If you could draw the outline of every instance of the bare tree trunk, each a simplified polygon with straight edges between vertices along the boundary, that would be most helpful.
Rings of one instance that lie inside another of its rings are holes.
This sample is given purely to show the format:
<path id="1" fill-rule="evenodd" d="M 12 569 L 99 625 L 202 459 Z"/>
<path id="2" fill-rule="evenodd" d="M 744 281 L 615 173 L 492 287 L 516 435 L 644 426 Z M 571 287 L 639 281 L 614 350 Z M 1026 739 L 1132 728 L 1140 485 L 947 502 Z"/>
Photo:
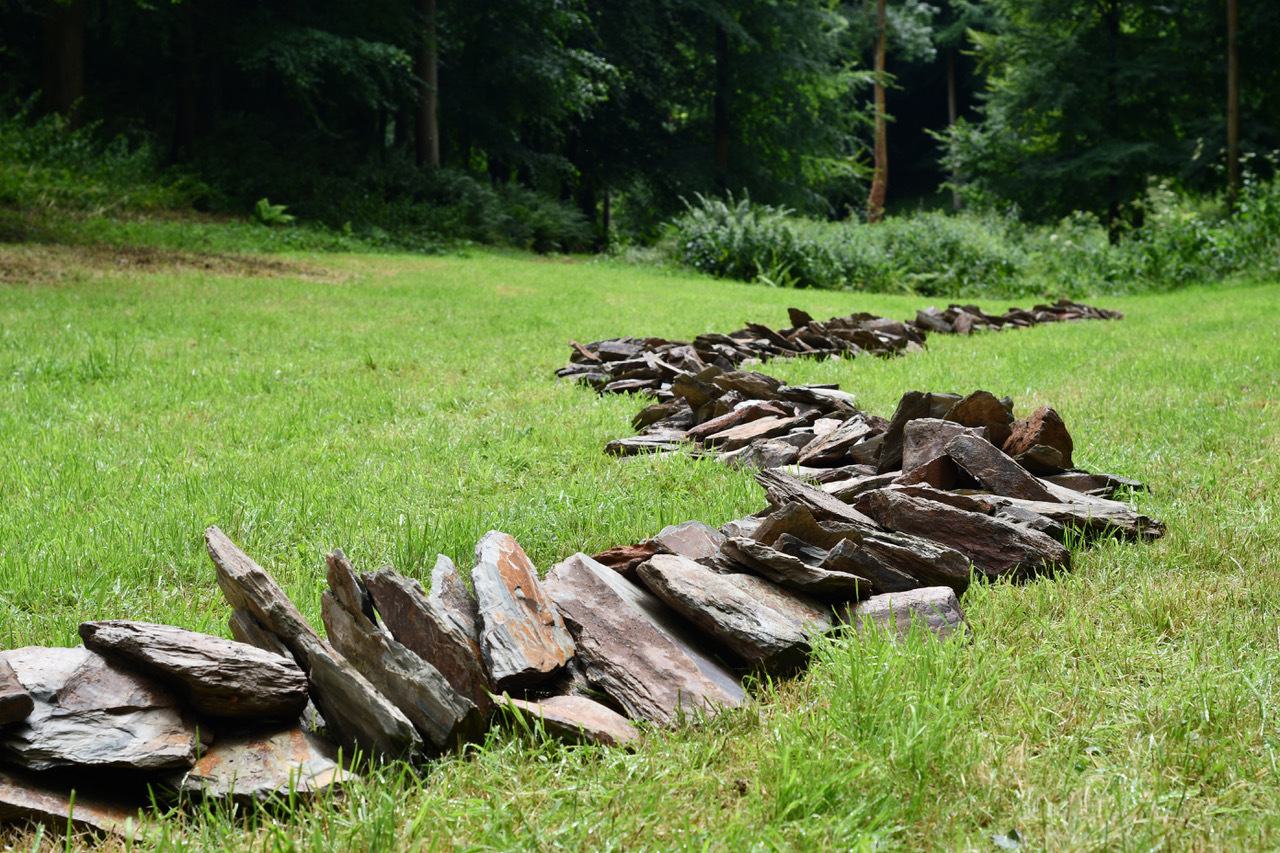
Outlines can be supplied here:
<path id="1" fill-rule="evenodd" d="M 68 3 L 47 0 L 44 23 L 42 59 L 42 108 L 47 112 L 55 112 L 67 118 L 72 129 L 78 128 L 82 122 L 80 104 L 84 91 L 84 0 L 72 0 Z"/>
<path id="2" fill-rule="evenodd" d="M 1241 187 L 1239 114 L 1240 110 L 1240 88 L 1239 73 L 1237 0 L 1226 0 L 1227 14 L 1228 80 L 1227 115 L 1227 168 L 1229 209 L 1233 214 L 1238 203 Z"/>
<path id="3" fill-rule="evenodd" d="M 958 121 L 957 73 L 956 68 L 956 52 L 954 47 L 947 51 L 947 90 L 949 127 L 954 129 Z M 959 179 L 958 169 L 953 166 L 951 171 L 952 197 L 953 211 L 960 212 L 962 208 L 962 200 L 957 187 Z"/>
<path id="4" fill-rule="evenodd" d="M 874 170 L 867 207 L 867 223 L 877 223 L 883 221 L 888 172 L 887 139 L 884 75 L 887 28 L 885 0 L 877 0 L 877 39 L 875 53 L 875 85 L 874 89 L 875 119 Z"/>
<path id="5" fill-rule="evenodd" d="M 436 167 L 440 165 L 439 127 L 438 120 L 438 49 L 436 33 L 436 0 L 419 0 L 419 10 L 424 22 L 425 30 L 422 45 L 419 51 L 417 69 L 420 80 L 416 141 L 416 161 L 419 166 L 426 165 Z"/>
<path id="6" fill-rule="evenodd" d="M 716 63 L 716 87 L 714 97 L 714 153 L 717 185 L 722 189 L 728 189 L 729 154 L 729 138 L 730 132 L 728 99 L 729 77 L 729 61 L 728 34 L 723 25 L 717 24 L 715 45 Z"/>

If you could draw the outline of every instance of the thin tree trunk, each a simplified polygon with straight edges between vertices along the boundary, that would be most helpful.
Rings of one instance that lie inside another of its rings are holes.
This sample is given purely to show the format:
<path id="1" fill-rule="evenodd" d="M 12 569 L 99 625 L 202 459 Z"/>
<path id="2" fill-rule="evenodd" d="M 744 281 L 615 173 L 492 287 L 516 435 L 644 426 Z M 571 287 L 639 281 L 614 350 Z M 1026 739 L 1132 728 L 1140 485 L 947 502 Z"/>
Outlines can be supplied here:
<path id="1" fill-rule="evenodd" d="M 949 127 L 954 129 L 958 121 L 957 73 L 956 68 L 956 52 L 954 47 L 947 51 L 947 90 Z M 953 166 L 951 172 L 952 196 L 953 211 L 960 212 L 962 208 L 962 200 L 958 189 L 959 173 L 958 169 Z"/>
<path id="2" fill-rule="evenodd" d="M 1227 12 L 1228 82 L 1227 105 L 1227 168 L 1229 209 L 1233 214 L 1238 203 L 1241 187 L 1239 114 L 1240 110 L 1240 88 L 1239 73 L 1237 0 L 1226 0 Z"/>
<path id="3" fill-rule="evenodd" d="M 729 152 L 729 139 L 730 131 L 728 97 L 729 79 L 729 60 L 728 33 L 722 25 L 717 24 L 715 45 L 716 63 L 716 85 L 714 97 L 714 153 L 717 185 L 723 190 L 728 188 Z"/>
<path id="4" fill-rule="evenodd" d="M 84 93 L 84 0 L 72 0 L 68 3 L 47 0 L 44 22 L 42 60 L 42 108 L 47 112 L 55 112 L 67 118 L 72 129 L 78 128 L 82 122 L 80 103 Z"/>
<path id="5" fill-rule="evenodd" d="M 880 223 L 884 217 L 884 206 L 887 190 L 888 165 L 887 148 L 887 137 L 884 77 L 887 28 L 885 0 L 877 0 L 877 39 L 875 53 L 875 85 L 874 89 L 875 119 L 874 170 L 867 207 L 867 222 Z"/>
<path id="6" fill-rule="evenodd" d="M 419 10 L 425 26 L 424 36 L 418 57 L 418 75 L 420 79 L 416 142 L 416 161 L 419 166 L 429 165 L 437 168 L 440 164 L 440 154 L 438 112 L 438 49 L 436 33 L 436 0 L 419 0 Z"/>

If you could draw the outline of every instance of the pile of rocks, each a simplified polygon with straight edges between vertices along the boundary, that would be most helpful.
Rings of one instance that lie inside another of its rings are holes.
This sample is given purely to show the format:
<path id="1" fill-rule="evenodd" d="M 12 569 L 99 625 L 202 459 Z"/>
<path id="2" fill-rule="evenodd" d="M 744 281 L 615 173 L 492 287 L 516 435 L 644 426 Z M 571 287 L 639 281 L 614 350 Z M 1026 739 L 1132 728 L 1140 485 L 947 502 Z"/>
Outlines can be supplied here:
<path id="1" fill-rule="evenodd" d="M 801 309 L 789 308 L 790 328 L 774 329 L 756 322 L 730 334 L 702 334 L 690 342 L 653 337 L 645 338 L 622 337 L 585 344 L 571 341 L 570 363 L 555 374 L 590 385 L 602 393 L 648 393 L 664 403 L 674 397 L 673 383 L 682 374 L 700 374 L 710 367 L 729 372 L 749 361 L 804 356 L 815 358 L 852 357 L 865 353 L 886 356 L 922 349 L 927 333 L 968 334 L 976 331 L 1026 327 L 1043 323 L 1097 319 L 1120 319 L 1121 313 L 1063 300 L 1053 305 L 1037 305 L 1030 310 L 1012 308 L 1003 315 L 991 315 L 972 305 L 951 305 L 945 312 L 932 307 L 918 312 L 915 319 L 902 322 L 862 312 L 818 322 Z"/>

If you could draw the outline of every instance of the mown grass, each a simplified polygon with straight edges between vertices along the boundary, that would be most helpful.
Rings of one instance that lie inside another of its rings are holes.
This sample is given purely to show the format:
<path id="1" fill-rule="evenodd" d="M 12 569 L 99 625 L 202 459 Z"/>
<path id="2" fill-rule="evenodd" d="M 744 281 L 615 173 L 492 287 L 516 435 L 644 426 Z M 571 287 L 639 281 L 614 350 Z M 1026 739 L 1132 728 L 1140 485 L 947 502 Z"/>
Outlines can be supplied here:
<path id="1" fill-rule="evenodd" d="M 1010 393 L 1022 413 L 1047 402 L 1063 413 L 1084 466 L 1139 478 L 1153 487 L 1136 502 L 1170 524 L 1167 538 L 1151 545 L 1108 544 L 1076 554 L 1074 571 L 1053 581 L 974 588 L 964 598 L 975 636 L 970 644 L 835 640 L 822 645 L 806 678 L 760 688 L 758 702 L 692 730 L 651 734 L 634 754 L 535 743 L 501 732 L 468 757 L 435 762 L 417 775 L 388 767 L 334 800 L 268 817 L 210 813 L 161 821 L 159 849 L 345 850 L 998 849 L 991 837 L 1016 830 L 1031 850 L 1269 849 L 1280 846 L 1276 670 L 1280 667 L 1280 533 L 1276 532 L 1280 397 L 1280 287 L 1263 283 L 1105 300 L 1128 319 L 932 341 L 927 353 L 898 360 L 773 364 L 766 369 L 791 381 L 836 381 L 881 415 L 909 388 Z M 0 262 L 45 274 L 0 284 L 0 641 L 6 646 L 73 643 L 80 620 L 146 618 L 224 634 L 228 609 L 216 589 L 200 531 L 216 522 L 273 573 L 317 624 L 324 552 L 339 545 L 364 569 L 387 562 L 419 575 L 439 550 L 468 565 L 473 542 L 491 526 L 514 533 L 543 569 L 565 554 L 638 540 L 687 517 L 716 524 L 761 507 L 761 492 L 747 476 L 685 457 L 610 460 L 599 452 L 605 440 L 624 434 L 640 400 L 600 397 L 550 378 L 569 353 L 564 342 L 633 333 L 679 336 L 737 328 L 745 319 L 784 324 L 788 304 L 822 317 L 862 310 L 903 318 L 924 305 L 916 298 L 773 290 L 619 265 L 475 253 L 471 258 L 333 255 L 255 276 L 166 267 L 150 274 L 28 248 L 0 247 Z M 62 840 L 11 829 L 5 843 L 50 848 Z"/>

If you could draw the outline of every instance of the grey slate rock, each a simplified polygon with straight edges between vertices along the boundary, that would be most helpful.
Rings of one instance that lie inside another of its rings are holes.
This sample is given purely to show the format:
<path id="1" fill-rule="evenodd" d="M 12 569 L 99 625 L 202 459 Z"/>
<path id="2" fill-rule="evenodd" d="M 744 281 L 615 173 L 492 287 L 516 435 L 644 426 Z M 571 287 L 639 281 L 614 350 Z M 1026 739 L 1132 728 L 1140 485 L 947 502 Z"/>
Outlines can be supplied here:
<path id="1" fill-rule="evenodd" d="M 893 632 L 900 638 L 906 638 L 915 626 L 919 626 L 944 639 L 967 630 L 964 612 L 954 590 L 948 586 L 920 588 L 908 591 L 877 595 L 849 607 L 842 612 L 842 619 L 861 632 L 873 626 L 879 629 Z"/>
<path id="2" fill-rule="evenodd" d="M 651 541 L 664 552 L 679 555 L 696 561 L 714 557 L 720 545 L 726 538 L 724 534 L 702 521 L 690 520 L 680 524 L 664 527 Z"/>
<path id="3" fill-rule="evenodd" d="M 127 621 L 83 622 L 78 631 L 86 646 L 130 668 L 159 679 L 182 696 L 200 715 L 236 719 L 296 719 L 307 703 L 307 677 L 294 661 L 246 644 L 166 625 Z"/>
<path id="4" fill-rule="evenodd" d="M 333 735 L 349 750 L 357 747 L 367 755 L 381 759 L 413 759 L 421 753 L 423 741 L 411 722 L 353 666 L 320 637 L 274 580 L 215 526 L 206 530 L 206 545 L 217 572 L 218 585 L 234 609 L 247 611 L 266 630 L 278 637 L 308 676 L 311 696 Z"/>
<path id="5" fill-rule="evenodd" d="M 944 585 L 962 593 L 970 584 L 971 568 L 969 559 L 959 552 L 929 539 L 904 533 L 868 530 L 853 532 L 829 553 L 823 567 L 833 570 L 844 571 L 867 577 L 876 593 L 897 592 L 924 586 Z"/>
<path id="6" fill-rule="evenodd" d="M 855 574 L 810 565 L 797 558 L 751 539 L 743 538 L 728 538 L 720 550 L 724 556 L 747 569 L 786 588 L 825 600 L 841 601 L 870 595 L 872 585 L 867 579 Z"/>
<path id="7" fill-rule="evenodd" d="M 546 587 L 573 634 L 589 679 L 628 712 L 629 717 L 663 725 L 673 725 L 692 713 L 716 714 L 721 708 L 739 705 L 746 697 L 736 678 L 698 647 L 698 641 L 667 606 L 646 590 L 636 587 L 613 571 L 578 553 L 553 567 L 547 576 Z"/>
<path id="8" fill-rule="evenodd" d="M 1033 475 L 1007 455 L 984 439 L 970 435 L 959 435 L 946 444 L 947 455 L 994 494 L 1021 499 L 1053 503 L 1058 501 Z"/>
<path id="9" fill-rule="evenodd" d="M 624 717 L 606 706 L 583 696 L 554 696 L 535 701 L 526 701 L 506 696 L 494 697 L 494 705 L 507 716 L 521 715 L 527 725 L 541 728 L 547 735 L 573 743 L 588 743 L 611 747 L 628 747 L 638 743 L 640 736 L 635 726 Z"/>
<path id="10" fill-rule="evenodd" d="M 489 691 L 490 683 L 482 658 L 477 636 L 468 632 L 466 615 L 450 609 L 443 604 L 446 598 L 425 595 L 417 581 L 399 574 L 389 566 L 364 576 L 364 581 L 386 625 L 398 642 L 435 667 L 460 694 L 472 702 L 485 717 L 490 711 Z"/>
<path id="11" fill-rule="evenodd" d="M 16 722 L 21 720 L 28 716 L 34 708 L 34 701 L 31 696 L 22 685 L 11 667 L 0 658 L 0 725 Z"/>
<path id="12" fill-rule="evenodd" d="M 774 675 L 791 675 L 805 667 L 809 655 L 811 632 L 824 633 L 832 628 L 832 610 L 817 601 L 787 591 L 763 579 L 747 574 L 721 575 L 691 560 L 675 555 L 657 555 L 639 568 L 639 575 L 649 589 L 671 607 L 752 665 Z"/>
<path id="13" fill-rule="evenodd" d="M 286 804 L 291 796 L 306 799 L 339 786 L 354 775 L 337 764 L 337 756 L 331 744 L 297 726 L 263 731 L 261 728 L 220 736 L 211 747 L 203 751 L 195 766 L 186 772 L 174 774 L 167 780 L 170 787 L 182 793 L 217 800 L 231 800 L 246 805 L 275 801 Z"/>
<path id="14" fill-rule="evenodd" d="M 34 709 L 25 719 L 0 729 L 0 753 L 8 763 L 35 771 L 74 765 L 146 770 L 192 766 L 199 742 L 195 721 L 184 716 L 177 698 L 159 683 L 118 666 L 87 648 L 24 648 L 0 652 L 34 700 Z"/>
<path id="15" fill-rule="evenodd" d="M 439 554 L 430 576 L 430 588 L 427 600 L 443 612 L 462 635 L 468 638 L 478 646 L 480 633 L 480 622 L 478 604 L 475 597 L 468 588 L 455 564 L 445 555 Z"/>
<path id="16" fill-rule="evenodd" d="M 482 624 L 481 649 L 491 680 L 498 690 L 528 687 L 551 678 L 574 654 L 574 644 L 558 612 L 539 583 L 535 568 L 513 537 L 498 531 L 489 531 L 476 546 L 476 563 L 471 575 L 480 611 Z"/>

